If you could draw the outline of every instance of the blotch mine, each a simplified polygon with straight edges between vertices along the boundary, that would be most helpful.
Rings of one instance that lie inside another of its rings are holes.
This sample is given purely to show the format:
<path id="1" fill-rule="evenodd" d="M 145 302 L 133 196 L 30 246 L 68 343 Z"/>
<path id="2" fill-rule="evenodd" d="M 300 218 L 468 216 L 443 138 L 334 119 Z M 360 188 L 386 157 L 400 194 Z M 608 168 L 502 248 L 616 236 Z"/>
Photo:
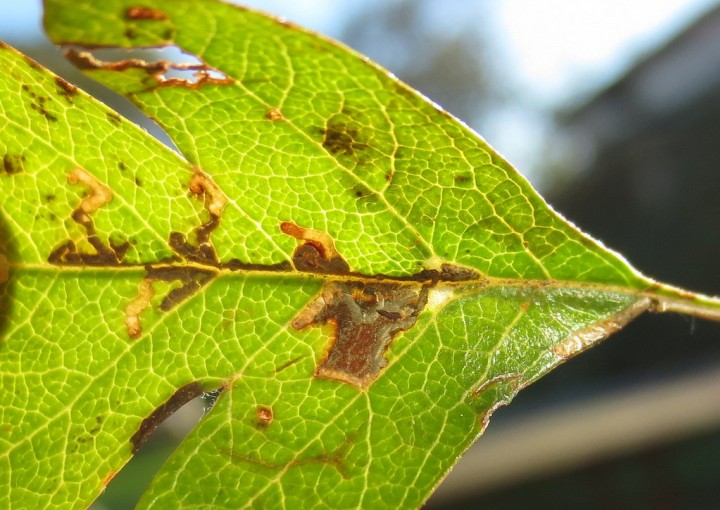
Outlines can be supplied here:
<path id="1" fill-rule="evenodd" d="M 384 353 L 397 334 L 412 327 L 416 322 L 419 314 L 426 306 L 429 286 L 414 283 L 365 283 L 349 281 L 327 283 L 321 292 L 292 322 L 292 327 L 298 330 L 314 325 L 329 324 L 332 328 L 334 337 L 326 357 L 316 369 L 316 376 L 343 382 L 365 390 L 376 380 L 387 363 Z"/>
<path id="2" fill-rule="evenodd" d="M 167 401 L 156 409 L 146 418 L 141 423 L 137 431 L 131 436 L 130 441 L 132 448 L 132 454 L 136 453 L 140 448 L 149 438 L 161 423 L 187 403 L 197 397 L 203 395 L 203 390 L 199 383 L 195 382 L 191 382 L 177 390 Z"/>
<path id="3" fill-rule="evenodd" d="M 323 138 L 322 146 L 334 155 L 355 156 L 360 152 L 368 148 L 368 144 L 360 140 L 360 131 L 355 127 L 342 120 L 328 122 L 326 129 L 322 130 Z"/>

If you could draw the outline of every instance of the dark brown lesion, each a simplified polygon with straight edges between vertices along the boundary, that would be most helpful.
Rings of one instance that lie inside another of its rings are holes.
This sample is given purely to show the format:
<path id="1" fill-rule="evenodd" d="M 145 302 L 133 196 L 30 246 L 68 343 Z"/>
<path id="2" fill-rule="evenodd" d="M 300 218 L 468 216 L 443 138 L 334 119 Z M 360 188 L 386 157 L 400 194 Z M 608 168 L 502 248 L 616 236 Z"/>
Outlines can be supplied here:
<path id="1" fill-rule="evenodd" d="M 78 95 L 78 90 L 75 86 L 68 82 L 64 79 L 58 76 L 55 77 L 55 82 L 58 87 L 60 94 L 66 99 L 69 104 L 74 104 L 74 96 Z"/>
<path id="2" fill-rule="evenodd" d="M 22 173 L 24 170 L 25 157 L 24 154 L 19 154 L 7 153 L 3 156 L 2 165 L 2 171 L 7 175 L 16 175 Z"/>
<path id="3" fill-rule="evenodd" d="M 140 448 L 149 438 L 161 423 L 187 403 L 199 396 L 203 395 L 204 392 L 200 384 L 196 382 L 192 382 L 177 390 L 168 400 L 153 411 L 148 417 L 143 420 L 135 433 L 131 436 L 130 441 L 132 449 L 132 453 L 136 453 Z"/>
<path id="4" fill-rule="evenodd" d="M 146 279 L 153 281 L 180 282 L 181 286 L 171 289 L 159 304 L 162 311 L 169 311 L 190 297 L 194 295 L 212 280 L 219 273 L 215 270 L 210 268 L 204 268 L 189 266 L 154 266 L 148 265 L 146 268 Z"/>

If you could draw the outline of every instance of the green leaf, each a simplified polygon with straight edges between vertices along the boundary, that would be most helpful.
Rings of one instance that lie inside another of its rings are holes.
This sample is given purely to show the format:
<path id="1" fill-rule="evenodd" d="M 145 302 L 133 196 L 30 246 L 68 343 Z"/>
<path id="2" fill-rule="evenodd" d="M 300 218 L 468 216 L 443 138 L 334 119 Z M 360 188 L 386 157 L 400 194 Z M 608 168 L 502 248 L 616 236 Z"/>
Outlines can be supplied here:
<path id="1" fill-rule="evenodd" d="M 139 507 L 411 507 L 420 505 L 458 458 L 483 431 L 491 412 L 545 372 L 606 337 L 645 310 L 674 310 L 718 319 L 719 302 L 653 283 L 554 213 L 519 174 L 468 128 L 370 62 L 342 46 L 278 20 L 217 1 L 150 0 L 90 2 L 46 0 L 46 27 L 54 40 L 85 47 L 175 45 L 200 60 L 189 70 L 166 61 L 105 62 L 76 49 L 70 57 L 93 77 L 127 96 L 165 129 L 180 150 L 181 157 L 88 96 L 6 46 L 0 47 L 2 118 L 0 185 L 0 362 L 1 390 L 0 505 L 9 508 L 83 507 L 91 502 L 164 417 L 203 391 L 219 390 L 218 401 L 158 474 Z"/>

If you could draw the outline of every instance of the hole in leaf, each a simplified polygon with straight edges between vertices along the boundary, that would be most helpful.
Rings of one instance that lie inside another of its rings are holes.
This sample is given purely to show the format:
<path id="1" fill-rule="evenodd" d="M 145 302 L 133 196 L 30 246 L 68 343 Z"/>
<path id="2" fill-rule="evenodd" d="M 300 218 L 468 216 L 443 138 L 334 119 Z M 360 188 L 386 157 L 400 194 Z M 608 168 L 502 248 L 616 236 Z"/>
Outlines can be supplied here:
<path id="1" fill-rule="evenodd" d="M 91 506 L 91 510 L 126 509 L 135 508 L 143 494 L 166 461 L 182 442 L 199 423 L 202 418 L 213 406 L 221 392 L 220 388 L 194 398 L 180 407 L 158 426 L 139 450 L 108 484 L 105 490 Z"/>
<path id="2" fill-rule="evenodd" d="M 121 72 L 132 68 L 144 70 L 154 78 L 158 84 L 166 86 L 173 85 L 196 87 L 207 84 L 227 84 L 233 81 L 226 74 L 208 65 L 199 58 L 191 54 L 185 52 L 177 46 L 171 45 L 163 47 L 137 48 L 128 49 L 122 48 L 102 48 L 85 51 L 70 48 L 66 56 L 78 67 L 82 69 L 101 69 L 117 71 Z"/>

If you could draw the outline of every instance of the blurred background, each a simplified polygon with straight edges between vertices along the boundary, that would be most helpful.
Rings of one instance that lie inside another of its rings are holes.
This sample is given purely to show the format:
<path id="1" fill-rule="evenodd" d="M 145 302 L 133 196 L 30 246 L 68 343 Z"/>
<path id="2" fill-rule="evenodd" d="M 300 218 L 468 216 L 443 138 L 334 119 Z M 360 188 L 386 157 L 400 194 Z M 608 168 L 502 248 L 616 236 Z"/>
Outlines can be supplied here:
<path id="1" fill-rule="evenodd" d="M 473 127 L 520 169 L 554 207 L 586 231 L 627 256 L 634 265 L 655 278 L 712 294 L 720 292 L 720 0 L 637 0 L 628 3 L 599 0 L 349 0 L 255 1 L 242 2 L 334 37 L 374 59 Z M 720 325 L 669 315 L 643 316 L 604 343 L 567 363 L 522 392 L 510 407 L 498 410 L 482 440 L 470 450 L 428 503 L 426 508 L 720 509 Z M 98 88 L 75 71 L 41 33 L 41 0 L 23 0 L 0 5 L 0 37 L 135 120 L 142 118 L 126 101 Z M 198 420 L 200 404 L 176 414 L 116 479 L 93 508 L 131 508 L 173 446 Z"/>

